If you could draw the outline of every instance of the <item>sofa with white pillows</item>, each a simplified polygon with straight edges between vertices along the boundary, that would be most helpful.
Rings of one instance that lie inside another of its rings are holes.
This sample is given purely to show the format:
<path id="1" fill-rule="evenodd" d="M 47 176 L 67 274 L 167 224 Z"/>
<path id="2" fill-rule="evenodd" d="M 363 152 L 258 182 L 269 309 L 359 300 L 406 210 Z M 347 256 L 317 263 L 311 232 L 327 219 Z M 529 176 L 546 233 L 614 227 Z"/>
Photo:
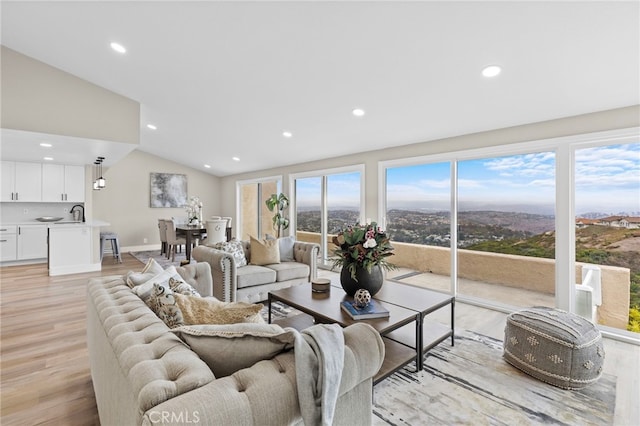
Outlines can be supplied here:
<path id="1" fill-rule="evenodd" d="M 316 358 L 313 351 L 305 350 L 306 365 L 298 359 L 299 350 L 313 333 L 307 334 L 265 323 L 260 314 L 261 305 L 221 301 L 212 297 L 211 271 L 207 262 L 164 270 L 151 260 L 142 271 L 120 276 L 108 276 L 90 279 L 87 292 L 87 335 L 92 379 L 101 425 L 194 425 L 282 425 L 295 424 L 324 422 L 327 418 L 309 416 L 330 416 L 328 423 L 350 425 L 371 423 L 372 378 L 381 366 L 384 356 L 384 346 L 378 333 L 370 326 L 359 323 L 343 329 L 333 325 L 332 336 L 342 347 L 336 358 L 340 368 L 332 385 L 324 388 L 335 393 L 332 407 L 318 406 L 321 397 L 317 392 L 323 379 L 322 364 L 335 350 L 335 345 L 325 345 L 323 359 Z M 308 328 L 323 333 L 325 324 Z"/>
<path id="2" fill-rule="evenodd" d="M 234 240 L 207 245 L 197 246 L 192 252 L 192 258 L 199 262 L 208 262 L 212 270 L 213 288 L 213 295 L 223 301 L 240 301 L 254 303 L 267 300 L 269 291 L 280 289 L 309 282 L 317 276 L 317 259 L 320 248 L 318 244 L 297 241 L 292 236 L 281 238 L 258 239 L 251 237 L 249 241 Z"/>

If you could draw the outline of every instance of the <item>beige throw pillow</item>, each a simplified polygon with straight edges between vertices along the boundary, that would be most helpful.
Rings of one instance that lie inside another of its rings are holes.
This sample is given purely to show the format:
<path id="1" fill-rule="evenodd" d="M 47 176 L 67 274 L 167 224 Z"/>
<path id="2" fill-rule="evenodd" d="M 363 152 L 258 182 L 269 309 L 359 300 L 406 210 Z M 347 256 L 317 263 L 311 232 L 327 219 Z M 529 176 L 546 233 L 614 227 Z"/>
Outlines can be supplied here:
<path id="1" fill-rule="evenodd" d="M 260 314 L 263 304 L 250 304 L 242 302 L 222 302 L 212 297 L 205 298 L 174 294 L 174 296 L 183 316 L 185 325 L 200 324 L 230 324 L 247 322 L 256 323 L 260 323 L 264 322 Z"/>
<path id="2" fill-rule="evenodd" d="M 279 245 L 277 240 L 259 240 L 253 237 L 250 237 L 251 254 L 250 259 L 250 264 L 257 265 L 264 265 L 280 263 Z"/>
<path id="3" fill-rule="evenodd" d="M 276 324 L 233 324 L 231 325 L 187 325 L 171 330 L 177 335 L 195 351 L 201 359 L 205 361 L 217 378 L 228 376 L 241 369 L 250 367 L 259 361 L 273 358 L 276 354 L 293 347 L 294 337 L 292 331 L 286 331 Z"/>

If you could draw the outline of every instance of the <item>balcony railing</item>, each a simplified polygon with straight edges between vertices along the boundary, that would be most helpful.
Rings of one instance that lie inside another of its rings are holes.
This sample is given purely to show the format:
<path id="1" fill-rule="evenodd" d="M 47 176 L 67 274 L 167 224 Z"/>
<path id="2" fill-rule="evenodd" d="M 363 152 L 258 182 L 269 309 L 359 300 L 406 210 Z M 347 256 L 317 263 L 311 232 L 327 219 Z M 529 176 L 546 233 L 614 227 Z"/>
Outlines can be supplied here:
<path id="1" fill-rule="evenodd" d="M 542 258 L 458 249 L 458 270 L 459 290 L 460 294 L 467 294 L 465 288 L 470 288 L 474 282 L 478 285 L 499 286 L 503 288 L 536 293 L 522 296 L 527 300 L 546 300 L 552 303 L 555 295 L 555 260 Z M 600 268 L 601 292 L 601 304 L 597 309 L 598 324 L 626 330 L 629 316 L 630 278 L 630 269 L 603 265 L 596 265 Z M 391 261 L 397 266 L 416 271 L 447 277 L 451 275 L 451 252 L 449 248 L 397 242 L 392 242 L 396 252 Z M 320 243 L 320 234 L 316 233 L 297 231 L 297 240 Z M 583 276 L 583 268 L 586 264 L 576 262 L 576 280 Z M 515 297 L 513 291 L 505 291 L 503 297 Z M 334 248 L 329 235 L 328 240 L 329 252 Z M 459 285 L 465 280 L 465 286 Z M 515 307 L 519 303 L 510 303 Z"/>

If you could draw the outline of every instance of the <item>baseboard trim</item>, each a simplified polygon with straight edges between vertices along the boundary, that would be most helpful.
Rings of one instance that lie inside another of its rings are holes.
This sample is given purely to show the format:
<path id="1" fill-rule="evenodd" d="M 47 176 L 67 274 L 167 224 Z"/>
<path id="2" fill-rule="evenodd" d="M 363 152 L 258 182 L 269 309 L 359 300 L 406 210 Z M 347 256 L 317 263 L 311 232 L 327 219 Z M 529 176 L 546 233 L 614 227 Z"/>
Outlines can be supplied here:
<path id="1" fill-rule="evenodd" d="M 160 245 L 158 244 L 151 244 L 151 245 L 129 246 L 125 247 L 121 247 L 121 252 L 124 253 L 129 252 L 150 251 L 156 250 L 160 251 Z"/>

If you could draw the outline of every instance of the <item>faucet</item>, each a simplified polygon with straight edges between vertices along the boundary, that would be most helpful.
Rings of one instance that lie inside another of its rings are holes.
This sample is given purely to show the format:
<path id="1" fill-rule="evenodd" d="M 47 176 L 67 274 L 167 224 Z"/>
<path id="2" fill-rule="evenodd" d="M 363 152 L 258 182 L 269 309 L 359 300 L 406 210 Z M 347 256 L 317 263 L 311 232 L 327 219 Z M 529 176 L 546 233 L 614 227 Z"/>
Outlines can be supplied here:
<path id="1" fill-rule="evenodd" d="M 84 206 L 80 204 L 76 204 L 78 205 L 75 205 L 71 208 L 70 213 L 73 213 L 75 208 L 78 207 L 80 207 L 82 210 L 82 222 L 86 222 L 85 217 Z"/>

